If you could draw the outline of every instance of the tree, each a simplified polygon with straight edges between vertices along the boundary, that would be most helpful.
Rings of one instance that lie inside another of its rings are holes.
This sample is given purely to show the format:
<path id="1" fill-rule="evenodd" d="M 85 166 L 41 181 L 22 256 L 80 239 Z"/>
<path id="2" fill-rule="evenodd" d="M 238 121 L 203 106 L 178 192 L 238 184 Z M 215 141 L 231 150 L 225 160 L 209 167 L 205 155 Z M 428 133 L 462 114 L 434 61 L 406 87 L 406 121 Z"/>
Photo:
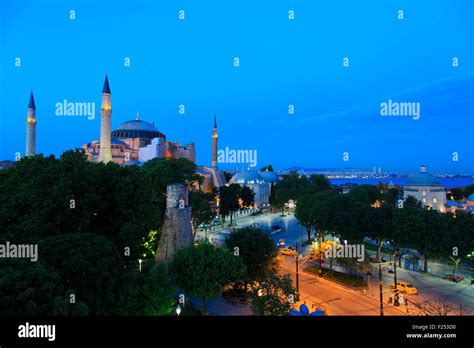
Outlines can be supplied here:
<path id="1" fill-rule="evenodd" d="M 391 206 L 396 206 L 400 195 L 400 190 L 397 188 L 390 188 L 383 193 L 382 199 L 385 203 Z"/>
<path id="2" fill-rule="evenodd" d="M 255 195 L 253 191 L 247 186 L 241 186 L 239 191 L 238 193 L 238 197 L 241 201 L 242 205 L 245 207 L 249 207 L 253 206 L 255 202 L 254 197 Z"/>
<path id="3" fill-rule="evenodd" d="M 170 265 L 170 273 L 177 286 L 186 293 L 192 296 L 199 296 L 202 300 L 201 313 L 205 315 L 208 300 L 216 296 L 218 296 L 223 287 L 233 282 L 241 280 L 245 273 L 245 266 L 240 258 L 227 250 L 223 248 L 218 248 L 208 243 L 203 243 L 197 246 L 193 245 L 183 248 L 176 253 Z"/>
<path id="4" fill-rule="evenodd" d="M 76 300 L 83 302 L 89 307 L 91 315 L 104 315 L 113 314 L 115 306 L 115 297 L 116 287 L 123 268 L 117 251 L 112 242 L 105 237 L 94 234 L 67 234 L 47 238 L 41 241 L 38 246 L 42 260 L 59 274 L 61 283 L 67 289 L 73 290 Z"/>
<path id="5" fill-rule="evenodd" d="M 33 263 L 28 260 L 19 260 L 5 259 L 0 261 L 0 315 L 31 316 L 74 315 L 87 315 L 89 311 L 87 306 L 79 300 L 75 303 L 71 305 L 69 295 L 72 291 L 64 288 L 64 285 L 60 281 L 60 274 L 40 261 Z"/>
<path id="6" fill-rule="evenodd" d="M 274 272 L 274 261 L 278 253 L 278 250 L 274 242 L 267 233 L 255 228 L 247 227 L 236 231 L 229 235 L 225 242 L 228 249 L 232 252 L 238 250 L 239 255 L 246 267 L 246 280 L 251 282 L 260 280 L 264 278 L 269 274 Z"/>
<path id="7" fill-rule="evenodd" d="M 152 177 L 137 166 L 121 167 L 113 163 L 94 163 L 87 161 L 83 151 L 65 151 L 58 160 L 53 156 L 45 157 L 39 155 L 22 159 L 15 167 L 0 172 L 0 238 L 18 243 L 37 243 L 44 238 L 61 234 L 74 233 L 92 233 L 105 236 L 113 242 L 120 251 L 128 246 L 131 255 L 139 255 L 144 253 L 142 241 L 152 230 L 159 230 L 164 210 L 165 201 L 163 196 L 163 205 L 154 204 Z M 121 253 L 122 262 L 130 262 L 130 258 Z"/>
<path id="8" fill-rule="evenodd" d="M 225 171 L 223 173 L 226 183 L 228 183 L 231 179 L 233 176 L 233 174 L 229 172 Z"/>
<path id="9" fill-rule="evenodd" d="M 131 315 L 150 316 L 168 314 L 171 310 L 174 303 L 173 295 L 174 291 L 169 277 L 166 271 L 164 264 L 155 264 L 153 259 L 143 265 L 141 273 L 134 270 L 129 271 L 123 276 L 119 287 L 117 311 L 118 315 Z"/>
<path id="10" fill-rule="evenodd" d="M 463 197 L 467 199 L 473 192 L 474 194 L 474 184 L 467 186 L 463 189 L 462 193 Z"/>
<path id="11" fill-rule="evenodd" d="M 299 299 L 296 289 L 292 285 L 292 281 L 290 275 L 279 276 L 276 274 L 271 274 L 258 285 L 254 287 L 250 295 L 251 299 L 251 307 L 253 314 L 261 316 L 279 316 L 288 315 L 291 308 Z"/>
<path id="12" fill-rule="evenodd" d="M 349 196 L 350 196 L 359 202 L 365 204 L 373 204 L 378 200 L 379 200 L 381 195 L 379 190 L 376 186 L 365 184 L 357 186 L 349 191 Z"/>
<path id="13" fill-rule="evenodd" d="M 182 183 L 188 185 L 194 182 L 203 183 L 203 177 L 196 173 L 196 165 L 191 161 L 185 158 L 155 158 L 148 161 L 142 166 L 142 170 L 149 175 L 150 174 L 153 198 L 153 203 L 158 206 L 164 212 L 166 208 L 166 192 L 167 186 L 171 184 Z"/>
<path id="14" fill-rule="evenodd" d="M 331 206 L 332 198 L 336 195 L 336 191 L 332 190 L 327 190 L 314 194 L 303 195 L 299 200 L 296 207 L 295 216 L 302 226 L 306 228 L 308 243 L 311 238 L 311 233 L 312 229 L 318 229 L 321 231 L 331 229 L 331 218 L 332 210 Z"/>
<path id="15" fill-rule="evenodd" d="M 379 260 L 382 246 L 386 241 L 393 240 L 393 208 L 387 204 L 383 204 L 380 208 L 374 208 L 370 207 L 365 213 L 362 217 L 362 229 L 366 232 L 366 236 L 371 238 L 377 240 L 378 244 L 377 254 L 376 256 Z"/>
<path id="16" fill-rule="evenodd" d="M 329 190 L 333 187 L 332 186 L 329 180 L 323 175 L 318 175 L 314 174 L 309 177 L 309 185 L 307 193 L 312 193 L 312 194 Z"/>
<path id="17" fill-rule="evenodd" d="M 213 199 L 213 194 L 207 193 L 200 191 L 193 191 L 189 193 L 189 199 L 192 209 L 192 222 L 194 233 L 196 233 L 198 227 L 203 223 L 210 223 L 213 219 L 215 215 L 213 211 L 210 203 Z"/>
<path id="18" fill-rule="evenodd" d="M 341 240 L 346 240 L 356 242 L 362 242 L 365 235 L 362 224 L 362 218 L 366 211 L 371 207 L 358 201 L 351 196 L 347 195 L 335 195 L 330 201 L 328 207 L 332 212 L 329 227 Z"/>
<path id="19" fill-rule="evenodd" d="M 239 200 L 240 184 L 231 184 L 228 186 L 224 186 L 220 188 L 220 213 L 223 217 L 229 215 L 232 225 L 233 217 L 233 213 L 240 209 Z"/>

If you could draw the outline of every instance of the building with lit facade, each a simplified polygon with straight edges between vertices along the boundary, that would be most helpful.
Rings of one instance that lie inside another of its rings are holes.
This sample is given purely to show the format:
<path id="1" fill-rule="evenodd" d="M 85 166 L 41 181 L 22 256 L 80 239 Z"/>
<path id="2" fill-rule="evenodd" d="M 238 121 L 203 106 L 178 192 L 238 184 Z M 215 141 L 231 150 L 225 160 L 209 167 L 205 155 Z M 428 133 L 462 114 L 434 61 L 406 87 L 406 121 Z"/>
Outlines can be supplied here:
<path id="1" fill-rule="evenodd" d="M 264 207 L 269 205 L 269 200 L 271 192 L 272 185 L 276 184 L 279 180 L 279 177 L 275 173 L 267 171 L 258 173 L 260 172 L 248 169 L 237 173 L 230 180 L 229 184 L 238 184 L 242 186 L 247 186 L 253 191 L 254 195 L 255 206 L 259 208 Z"/>
<path id="2" fill-rule="evenodd" d="M 100 161 L 105 162 L 112 161 L 118 164 L 141 164 L 150 159 L 163 157 L 170 158 L 186 158 L 195 163 L 196 158 L 194 142 L 183 146 L 177 142 L 168 141 L 165 134 L 161 133 L 153 124 L 140 119 L 139 113 L 136 115 L 135 119 L 127 121 L 119 125 L 115 130 L 111 131 L 112 112 L 111 101 L 111 92 L 108 77 L 106 76 L 102 93 L 101 121 L 100 140 L 94 140 L 82 146 L 86 154 L 91 161 L 98 162 Z M 103 153 L 101 157 L 101 149 Z"/>
<path id="3" fill-rule="evenodd" d="M 427 172 L 427 167 L 421 164 L 419 172 L 411 177 L 403 187 L 403 198 L 405 199 L 411 196 L 417 199 L 426 208 L 437 210 L 441 212 L 445 212 L 445 206 L 447 201 L 446 196 L 446 190 L 444 186 L 435 176 Z"/>

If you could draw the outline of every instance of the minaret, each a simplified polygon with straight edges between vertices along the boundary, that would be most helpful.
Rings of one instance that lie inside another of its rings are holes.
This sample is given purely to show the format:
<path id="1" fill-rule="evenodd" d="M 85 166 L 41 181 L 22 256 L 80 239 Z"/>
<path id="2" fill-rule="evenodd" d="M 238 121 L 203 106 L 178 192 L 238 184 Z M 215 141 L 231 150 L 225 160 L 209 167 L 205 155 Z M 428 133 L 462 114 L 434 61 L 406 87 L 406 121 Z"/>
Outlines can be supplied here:
<path id="1" fill-rule="evenodd" d="M 212 168 L 217 169 L 217 156 L 218 138 L 217 127 L 216 114 L 214 114 L 214 125 L 212 139 Z"/>
<path id="2" fill-rule="evenodd" d="M 34 98 L 33 91 L 31 91 L 28 106 L 27 116 L 26 131 L 26 149 L 25 156 L 34 156 L 36 153 L 36 110 Z"/>
<path id="3" fill-rule="evenodd" d="M 111 144 L 111 116 L 112 112 L 111 103 L 111 93 L 108 79 L 107 75 L 106 75 L 103 87 L 102 94 L 102 104 L 100 112 L 101 114 L 101 121 L 100 144 L 99 161 L 106 163 L 112 161 Z"/>

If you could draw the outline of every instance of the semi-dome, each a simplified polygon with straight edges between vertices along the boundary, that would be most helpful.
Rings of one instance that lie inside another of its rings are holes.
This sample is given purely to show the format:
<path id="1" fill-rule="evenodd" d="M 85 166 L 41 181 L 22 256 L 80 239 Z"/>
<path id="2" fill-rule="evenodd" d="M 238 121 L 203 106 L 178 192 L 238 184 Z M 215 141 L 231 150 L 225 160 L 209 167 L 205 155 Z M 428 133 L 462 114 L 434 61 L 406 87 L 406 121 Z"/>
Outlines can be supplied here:
<path id="1" fill-rule="evenodd" d="M 111 139 L 111 145 L 121 145 L 129 147 L 128 146 L 128 145 L 124 142 L 114 137 L 114 138 Z M 102 144 L 101 143 L 101 141 L 100 140 L 95 143 L 98 145 Z"/>
<path id="2" fill-rule="evenodd" d="M 273 172 L 267 170 L 267 171 L 260 172 L 259 174 L 263 179 L 266 183 L 273 184 L 274 184 L 278 183 L 279 179 L 279 176 Z"/>
<path id="3" fill-rule="evenodd" d="M 261 175 L 255 171 L 247 170 L 235 174 L 231 179 L 230 182 L 232 184 L 239 184 L 243 185 L 252 184 L 262 184 L 265 182 Z"/>
<path id="4" fill-rule="evenodd" d="M 132 160 L 130 161 L 125 162 L 121 165 L 124 166 L 131 166 L 133 165 L 140 166 L 144 165 L 142 164 L 144 163 L 138 160 Z"/>
<path id="5" fill-rule="evenodd" d="M 419 172 L 410 178 L 404 186 L 430 186 L 434 187 L 443 186 L 441 182 L 434 176 L 431 174 L 427 172 L 426 166 L 422 165 Z"/>
<path id="6" fill-rule="evenodd" d="M 121 138 L 146 138 L 151 139 L 159 137 L 161 138 L 165 138 L 165 135 L 158 131 L 158 129 L 152 124 L 148 122 L 138 119 L 127 121 L 119 125 L 112 133 L 112 137 Z"/>

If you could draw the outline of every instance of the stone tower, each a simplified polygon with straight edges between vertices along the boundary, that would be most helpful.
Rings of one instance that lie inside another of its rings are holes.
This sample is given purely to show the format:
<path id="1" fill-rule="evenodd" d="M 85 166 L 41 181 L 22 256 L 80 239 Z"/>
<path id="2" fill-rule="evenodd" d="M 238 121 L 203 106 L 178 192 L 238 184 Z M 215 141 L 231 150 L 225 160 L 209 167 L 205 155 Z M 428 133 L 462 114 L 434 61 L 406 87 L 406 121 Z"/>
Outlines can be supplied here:
<path id="1" fill-rule="evenodd" d="M 36 123 L 37 125 L 36 116 L 36 110 L 33 92 L 31 90 L 27 113 L 26 134 L 26 147 L 25 156 L 34 156 L 36 153 Z"/>
<path id="2" fill-rule="evenodd" d="M 99 161 L 106 163 L 112 160 L 111 145 L 111 116 L 112 112 L 111 103 L 111 93 L 108 78 L 108 76 L 106 75 L 103 87 L 102 94 L 102 104 L 100 112 L 101 114 L 100 145 Z"/>
<path id="3" fill-rule="evenodd" d="M 216 118 L 216 114 L 214 114 L 214 125 L 212 137 L 212 168 L 217 169 L 217 154 L 218 140 L 217 123 Z"/>
<path id="4" fill-rule="evenodd" d="M 156 260 L 166 262 L 171 261 L 173 254 L 178 250 L 194 242 L 194 238 L 192 233 L 191 216 L 191 207 L 188 200 L 188 191 L 185 184 L 173 184 L 167 186 L 167 197 L 165 217 L 161 236 L 156 254 Z"/>

